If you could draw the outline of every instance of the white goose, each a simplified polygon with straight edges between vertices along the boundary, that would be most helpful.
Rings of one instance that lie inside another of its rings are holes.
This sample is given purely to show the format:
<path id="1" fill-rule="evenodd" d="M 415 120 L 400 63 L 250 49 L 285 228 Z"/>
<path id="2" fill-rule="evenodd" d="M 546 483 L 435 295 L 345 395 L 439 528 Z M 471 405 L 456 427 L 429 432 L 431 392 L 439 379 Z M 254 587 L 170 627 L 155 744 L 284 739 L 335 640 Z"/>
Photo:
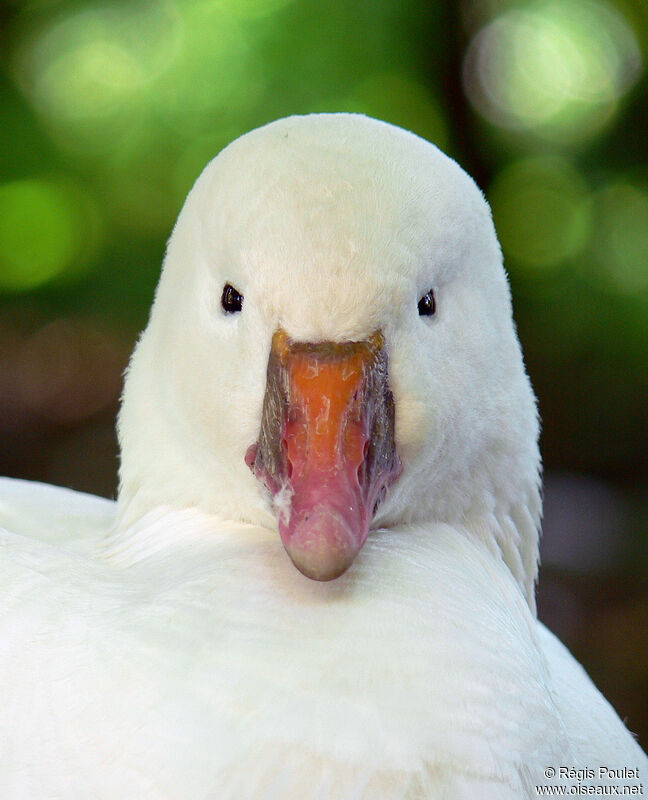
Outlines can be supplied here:
<path id="1" fill-rule="evenodd" d="M 539 785 L 635 785 L 648 777 L 648 761 L 628 731 L 567 651 L 536 619 L 534 601 L 540 509 L 536 408 L 512 322 L 508 287 L 487 203 L 469 177 L 434 146 L 398 128 L 356 115 L 318 115 L 281 120 L 236 140 L 208 166 L 190 193 L 171 238 L 151 317 L 130 364 L 119 425 L 123 453 L 118 504 L 50 487 L 4 480 L 0 496 L 0 798 L 283 798 L 480 798 L 536 798 Z M 560 768 L 588 770 L 570 777 Z"/>

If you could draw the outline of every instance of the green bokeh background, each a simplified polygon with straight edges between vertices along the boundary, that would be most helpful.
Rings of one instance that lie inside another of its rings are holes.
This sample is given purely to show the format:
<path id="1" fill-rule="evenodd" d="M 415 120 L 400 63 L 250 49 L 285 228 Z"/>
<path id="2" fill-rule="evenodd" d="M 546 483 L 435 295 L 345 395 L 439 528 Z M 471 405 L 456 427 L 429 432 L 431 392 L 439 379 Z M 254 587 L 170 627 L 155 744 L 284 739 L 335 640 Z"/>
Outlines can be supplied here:
<path id="1" fill-rule="evenodd" d="M 437 143 L 473 175 L 491 201 L 511 280 L 517 324 L 543 419 L 542 447 L 547 478 L 547 520 L 539 598 L 540 616 L 562 636 L 646 746 L 648 742 L 648 425 L 646 411 L 648 332 L 648 169 L 646 165 L 648 12 L 645 0 L 370 0 L 366 2 L 295 0 L 149 0 L 142 2 L 37 0 L 0 3 L 0 472 L 114 496 L 117 462 L 114 423 L 123 370 L 138 331 L 145 324 L 167 238 L 186 194 L 206 162 L 236 135 L 283 115 L 321 111 L 357 110 L 404 126 Z"/>

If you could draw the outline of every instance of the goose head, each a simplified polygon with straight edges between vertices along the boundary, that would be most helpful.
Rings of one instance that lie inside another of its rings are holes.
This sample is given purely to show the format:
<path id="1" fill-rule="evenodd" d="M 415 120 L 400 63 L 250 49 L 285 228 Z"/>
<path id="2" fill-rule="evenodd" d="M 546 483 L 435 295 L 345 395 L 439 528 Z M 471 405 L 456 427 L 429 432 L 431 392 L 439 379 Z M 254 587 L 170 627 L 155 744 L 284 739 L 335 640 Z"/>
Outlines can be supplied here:
<path id="1" fill-rule="evenodd" d="M 119 420 L 121 455 L 119 506 L 121 526 L 126 527 L 157 506 L 196 507 L 220 519 L 276 528 L 294 564 L 309 577 L 326 580 L 340 575 L 357 556 L 371 528 L 423 523 L 449 523 L 462 535 L 476 537 L 505 562 L 533 606 L 540 508 L 537 413 L 513 323 L 509 289 L 488 205 L 476 185 L 458 165 L 430 143 L 400 128 L 359 115 L 326 114 L 282 119 L 235 140 L 208 165 L 189 194 L 170 239 L 150 319 L 130 362 Z"/>

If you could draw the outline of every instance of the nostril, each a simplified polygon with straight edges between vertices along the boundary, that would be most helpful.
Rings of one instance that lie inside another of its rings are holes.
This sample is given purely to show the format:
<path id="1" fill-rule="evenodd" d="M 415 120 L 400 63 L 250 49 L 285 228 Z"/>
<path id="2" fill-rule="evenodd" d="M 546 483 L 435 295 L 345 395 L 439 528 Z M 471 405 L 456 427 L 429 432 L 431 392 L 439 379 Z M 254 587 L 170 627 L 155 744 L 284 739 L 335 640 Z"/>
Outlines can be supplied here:
<path id="1" fill-rule="evenodd" d="M 356 471 L 356 479 L 359 486 L 363 485 L 366 475 L 366 463 L 368 454 L 369 452 L 370 442 L 368 438 L 363 445 L 362 460 L 358 467 Z"/>
<path id="2" fill-rule="evenodd" d="M 289 481 L 292 477 L 293 471 L 293 465 L 289 455 L 288 442 L 285 436 L 282 440 L 282 449 L 285 461 L 286 467 L 286 471 Z"/>

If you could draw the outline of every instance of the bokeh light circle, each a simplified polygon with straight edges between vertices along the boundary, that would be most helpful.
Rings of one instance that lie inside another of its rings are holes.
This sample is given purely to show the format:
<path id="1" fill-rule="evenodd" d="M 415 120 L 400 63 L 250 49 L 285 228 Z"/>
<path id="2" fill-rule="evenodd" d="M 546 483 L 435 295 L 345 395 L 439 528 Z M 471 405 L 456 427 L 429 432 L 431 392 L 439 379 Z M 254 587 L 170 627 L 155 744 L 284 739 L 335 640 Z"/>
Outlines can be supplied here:
<path id="1" fill-rule="evenodd" d="M 543 156 L 518 160 L 506 168 L 497 176 L 488 193 L 498 234 L 506 256 L 512 258 L 521 265 L 539 271 L 550 270 L 582 251 L 589 239 L 591 214 L 587 187 L 581 175 L 567 160 Z"/>
<path id="2" fill-rule="evenodd" d="M 117 339 L 91 322 L 74 319 L 60 318 L 37 330 L 19 346 L 14 354 L 19 394 L 22 404 L 40 417 L 59 424 L 68 424 L 92 416 L 117 400 L 121 386 L 121 374 L 126 363 Z"/>
<path id="3" fill-rule="evenodd" d="M 615 112 L 620 98 L 634 85 L 641 71 L 641 54 L 635 31 L 616 9 L 601 0 L 540 0 L 525 7 L 506 10 L 478 32 L 469 45 L 464 62 L 464 88 L 473 106 L 490 122 L 501 127 L 531 133 L 550 140 L 569 141 L 587 138 L 596 134 Z"/>
<path id="4" fill-rule="evenodd" d="M 16 291 L 28 290 L 47 283 L 65 271 L 71 264 L 80 246 L 78 216 L 67 192 L 54 183 L 33 179 L 28 179 L 0 185 L 0 288 Z"/>
<path id="5" fill-rule="evenodd" d="M 147 100 L 158 115 L 185 137 L 190 139 L 214 126 L 215 115 L 226 110 L 228 115 L 246 110 L 255 104 L 263 88 L 263 71 L 257 63 L 247 30 L 226 2 L 216 3 L 211 0 L 197 0 L 179 7 L 183 38 L 183 43 L 174 62 L 161 80 L 154 82 Z M 243 3 L 233 6 L 240 11 Z"/>
<path id="6" fill-rule="evenodd" d="M 44 119 L 50 131 L 65 150 L 104 152 L 120 146 L 124 136 L 131 133 L 145 110 L 145 99 L 152 84 L 173 66 L 182 43 L 181 25 L 176 5 L 170 0 L 153 0 L 144 4 L 116 5 L 106 2 L 67 9 L 28 33 L 14 52 L 14 72 L 17 82 L 36 110 Z"/>
<path id="7" fill-rule="evenodd" d="M 609 287 L 620 293 L 632 294 L 648 290 L 648 187 L 625 181 L 618 181 L 604 188 L 595 198 L 596 228 L 597 234 L 592 244 L 592 255 L 597 265 L 597 270 Z"/>

